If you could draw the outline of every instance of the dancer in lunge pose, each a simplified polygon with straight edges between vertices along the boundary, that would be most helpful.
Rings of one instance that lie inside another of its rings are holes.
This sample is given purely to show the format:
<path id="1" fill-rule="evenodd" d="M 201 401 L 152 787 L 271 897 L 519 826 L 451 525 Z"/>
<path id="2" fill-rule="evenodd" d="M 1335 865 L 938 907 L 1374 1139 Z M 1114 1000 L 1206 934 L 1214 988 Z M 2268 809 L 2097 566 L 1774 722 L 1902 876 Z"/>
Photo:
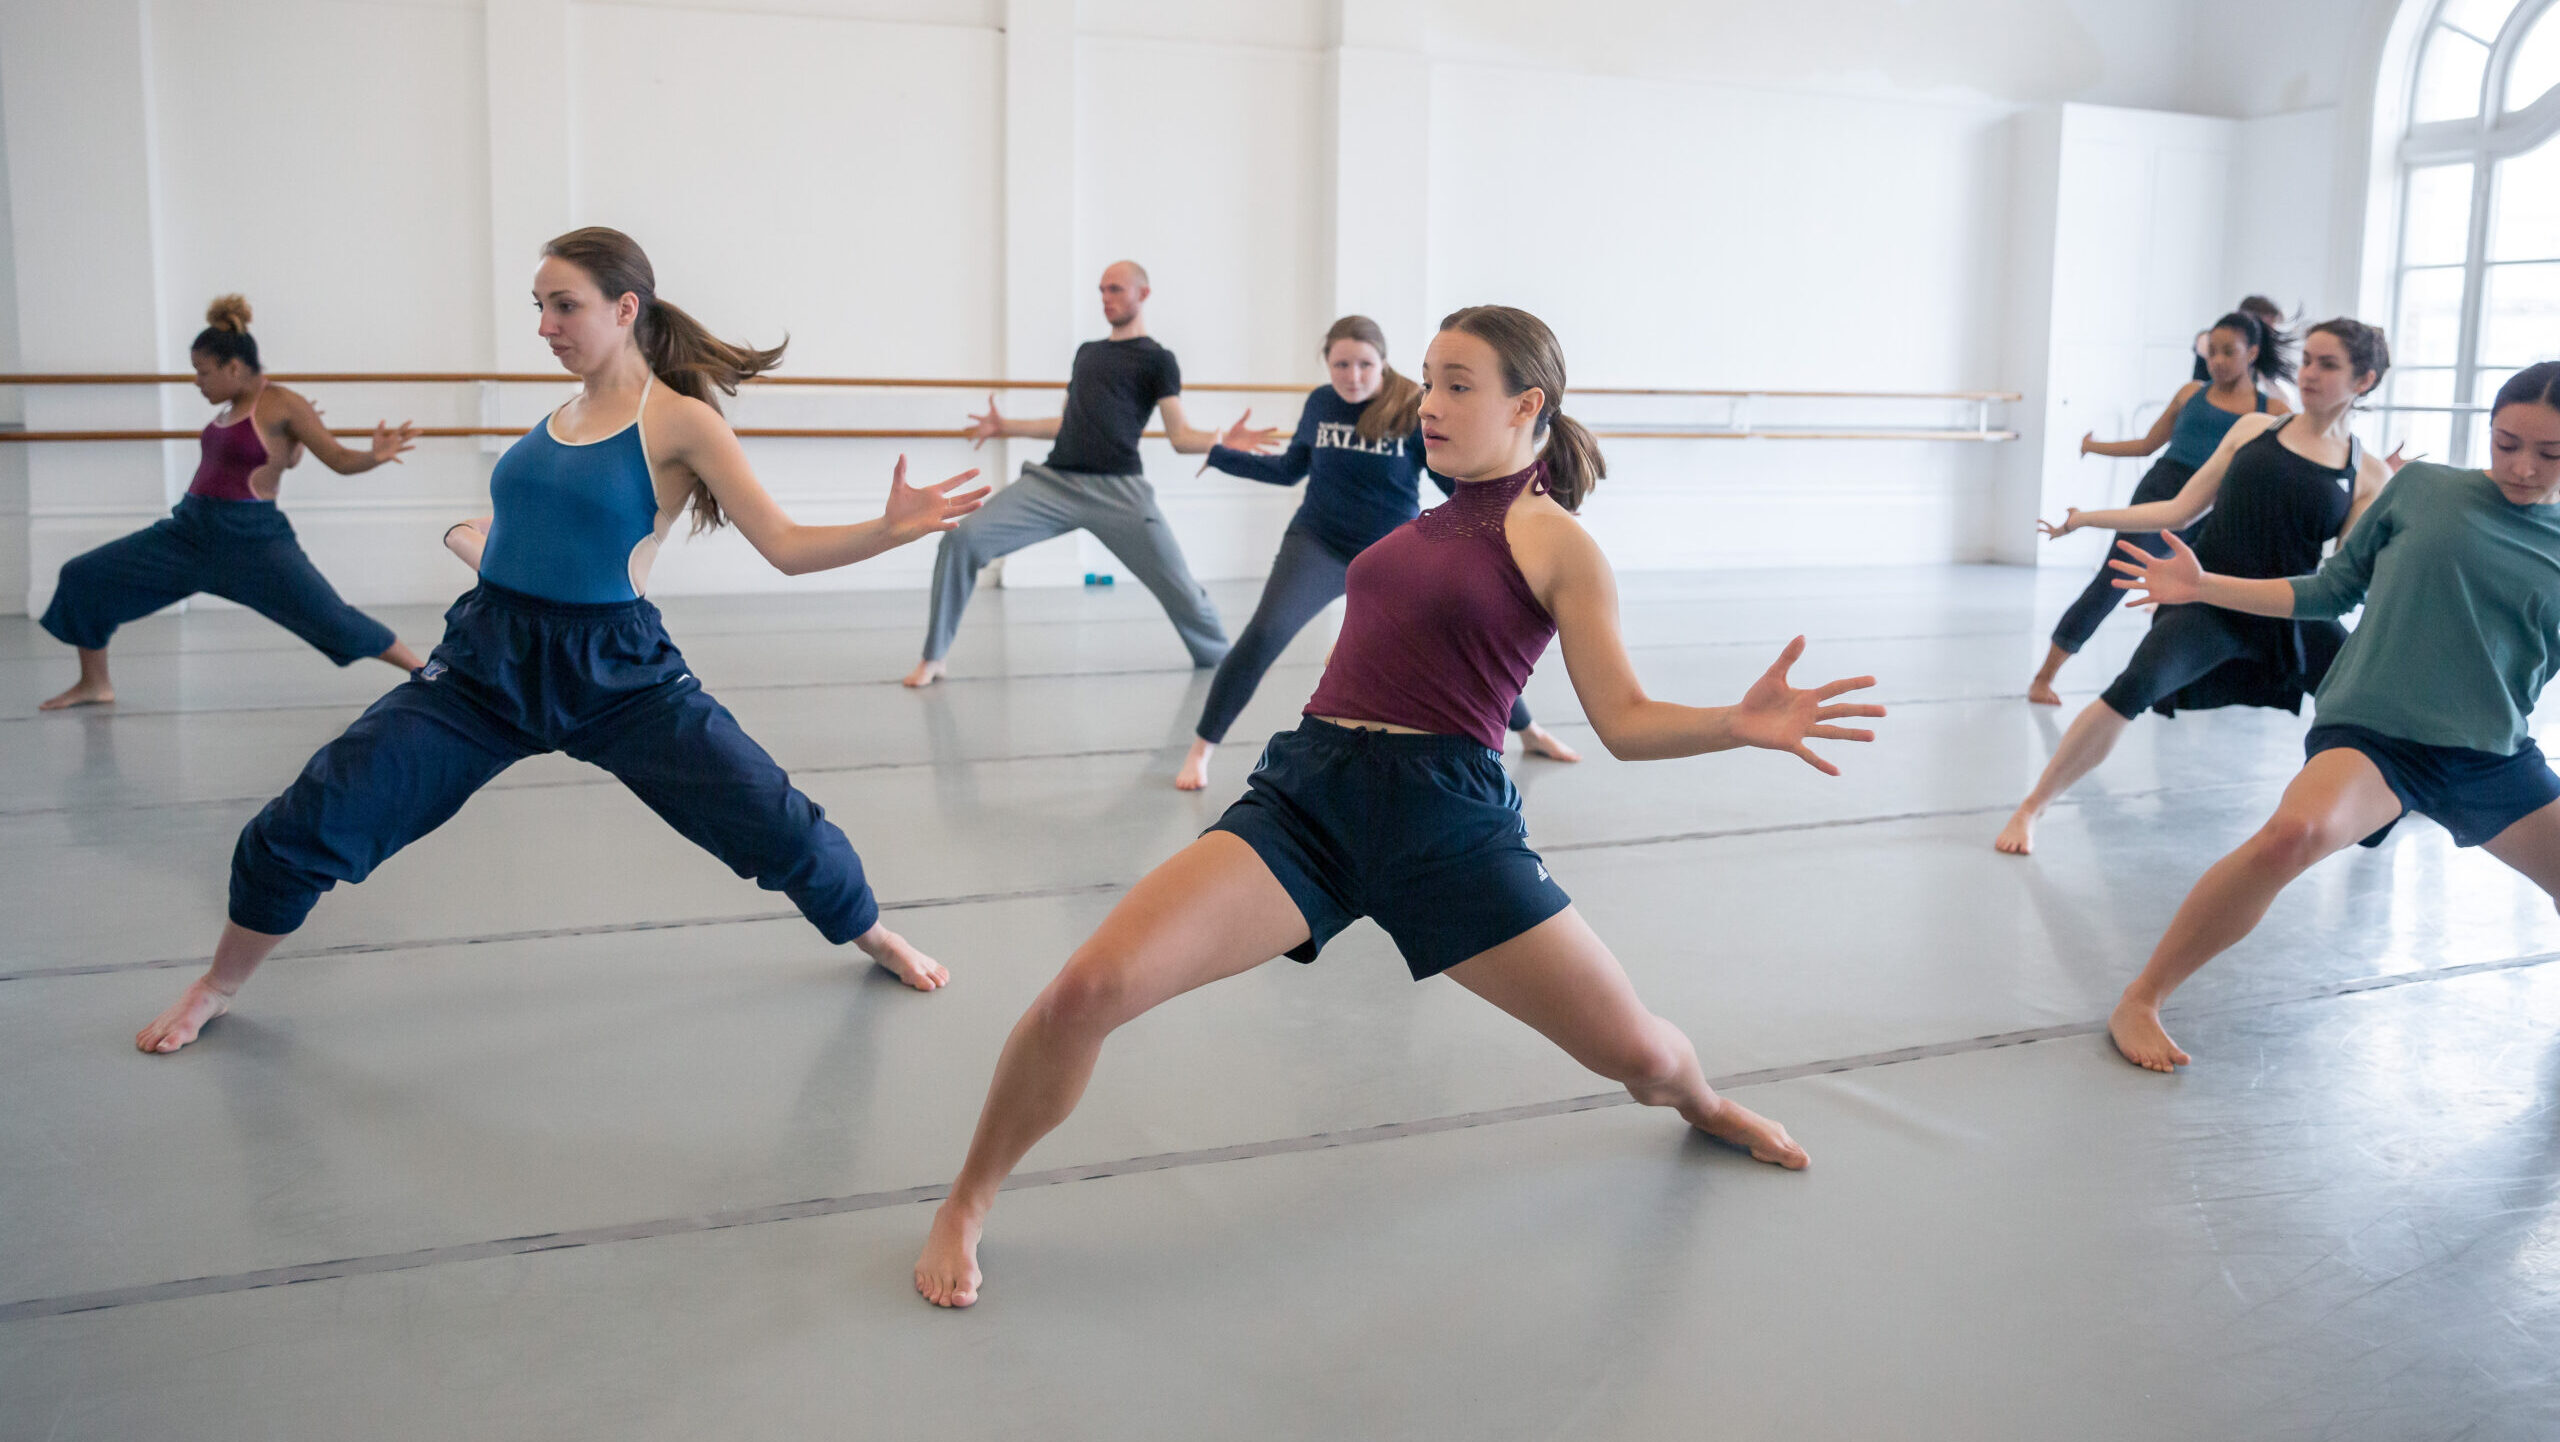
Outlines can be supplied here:
<path id="1" fill-rule="evenodd" d="M 2389 476 L 2385 463 L 2367 454 L 2347 431 L 2353 404 L 2379 381 L 2390 363 L 2381 331 L 2342 317 L 2314 327 L 2304 342 L 2299 416 L 2240 416 L 2211 457 L 2173 499 L 2089 514 L 2073 509 L 2062 524 L 2043 527 L 2057 537 L 2088 526 L 2139 533 L 2181 530 L 2211 509 L 2194 547 L 2206 564 L 2225 574 L 2262 578 L 2299 574 L 2317 568 L 2326 542 L 2346 537 Z M 2241 704 L 2299 712 L 2301 700 L 2318 686 L 2344 639 L 2343 628 L 2327 618 L 2268 619 L 2187 606 L 2162 608 L 2116 681 L 2074 719 L 2038 781 L 1994 841 L 2001 852 L 2023 855 L 2032 850 L 2034 825 L 2050 804 L 2109 754 L 2127 726 L 2147 708 L 2163 714 Z"/>
<path id="2" fill-rule="evenodd" d="M 1182 404 L 1179 367 L 1173 354 L 1147 334 L 1143 307 L 1151 292 L 1145 270 L 1130 260 L 1107 267 L 1099 286 L 1108 339 L 1084 343 L 1076 354 L 1061 417 L 1033 420 L 1003 417 L 990 394 L 986 413 L 971 417 L 973 443 L 1004 437 L 1056 440 L 1045 462 L 1024 464 L 1019 479 L 942 540 L 935 559 L 922 659 L 904 680 L 909 687 L 928 686 L 944 676 L 946 655 L 981 571 L 991 560 L 1076 529 L 1092 532 L 1147 587 L 1165 609 L 1197 668 L 1216 666 L 1230 648 L 1213 602 L 1192 576 L 1143 470 L 1138 444 L 1150 412 L 1161 413 L 1169 442 L 1178 453 L 1204 454 L 1217 442 L 1217 432 L 1189 427 Z"/>
<path id="3" fill-rule="evenodd" d="M 2317 693 L 2317 723 L 2305 736 L 2306 762 L 2264 827 L 2200 878 L 2109 1019 L 2110 1037 L 2129 1062 L 2164 1073 L 2192 1059 L 2164 1030 L 2159 1009 L 2181 983 L 2252 930 L 2284 887 L 2318 861 L 2352 844 L 2379 846 L 2400 817 L 2414 810 L 2441 822 L 2460 847 L 2478 846 L 2560 898 L 2560 783 L 2529 733 L 2528 717 L 2560 662 L 2560 361 L 2523 369 L 2500 389 L 2488 419 L 2492 459 L 2486 471 L 2407 463 L 2336 554 L 2313 575 L 2258 580 L 2213 573 L 2183 544 L 2161 559 L 2131 550 L 2118 563 L 2138 601 L 2272 618 L 2338 617 L 2362 603 L 2365 614 Z"/>
<path id="4" fill-rule="evenodd" d="M 479 570 L 481 581 L 449 610 L 445 638 L 418 674 L 380 699 L 245 827 L 233 855 L 228 916 L 209 970 L 136 1037 L 146 1053 L 185 1047 L 335 882 L 360 882 L 395 852 L 448 820 L 474 792 L 515 761 L 556 749 L 612 773 L 677 830 L 765 888 L 784 892 L 832 943 L 852 943 L 908 985 L 931 991 L 949 974 L 883 925 L 859 860 L 842 833 L 692 675 L 642 591 L 660 540 L 688 506 L 697 531 L 731 522 L 775 568 L 794 575 L 841 567 L 953 526 L 986 492 L 952 493 L 974 470 L 928 488 L 908 488 L 900 458 L 882 517 L 852 526 L 801 526 L 758 483 L 714 396 L 775 365 L 781 354 L 726 344 L 656 293 L 654 273 L 640 247 L 619 231 L 587 227 L 550 241 L 534 279 L 540 334 L 584 389 L 505 453 L 492 474 L 493 516 L 449 530 L 447 544 Z"/>
<path id="5" fill-rule="evenodd" d="M 1546 1035 L 1581 1063 L 1759 1160 L 1798 1169 L 1808 1158 L 1783 1128 L 1711 1090 L 1689 1039 L 1638 1001 L 1626 974 L 1533 852 L 1498 753 L 1507 706 L 1550 639 L 1561 637 L 1570 674 L 1602 743 L 1622 758 L 1671 758 L 1752 745 L 1791 753 L 1833 775 L 1808 740 L 1868 741 L 1873 733 L 1833 724 L 1883 708 L 1834 702 L 1872 677 L 1797 690 L 1786 675 L 1804 648 L 1799 636 L 1735 706 L 1695 709 L 1648 698 L 1623 647 L 1609 563 L 1571 514 L 1604 473 L 1594 438 L 1567 416 L 1564 359 L 1548 327 L 1524 311 L 1483 305 L 1449 315 L 1426 355 L 1420 418 L 1432 469 L 1458 483 L 1450 501 L 1401 526 L 1352 562 L 1342 638 L 1298 729 L 1272 739 L 1246 793 L 1209 832 L 1140 881 L 1021 1018 L 1005 1046 L 962 1171 L 936 1215 L 913 1280 L 936 1305 L 967 1306 L 979 1296 L 979 1232 L 1000 1185 L 1026 1151 L 1073 1110 L 1110 1031 L 1169 998 L 1285 954 L 1304 961 L 1358 916 L 1372 915 L 1395 940 L 1417 980 L 1443 973 Z"/>
<path id="6" fill-rule="evenodd" d="M 52 636 L 78 649 L 80 674 L 77 684 L 40 704 L 45 711 L 114 701 L 107 660 L 110 637 L 121 626 L 202 591 L 235 602 L 284 627 L 341 666 L 372 657 L 411 672 L 420 661 L 389 629 L 342 600 L 301 549 L 292 527 L 275 502 L 283 476 L 306 448 L 338 474 L 359 474 L 398 460 L 414 443 L 416 428 L 378 424 L 366 450 L 339 445 L 307 398 L 265 377 L 249 326 L 252 311 L 242 296 L 218 296 L 190 349 L 198 392 L 223 410 L 202 432 L 200 463 L 188 491 L 167 519 L 66 561 L 41 624 Z"/>
<path id="7" fill-rule="evenodd" d="M 2139 481 L 2128 504 L 2137 506 L 2174 498 L 2208 459 L 2241 416 L 2261 412 L 2287 414 L 2292 407 L 2269 391 L 2276 382 L 2292 378 L 2291 338 L 2244 309 L 2224 316 L 2207 332 L 2199 366 L 2211 368 L 2197 380 L 2182 386 L 2142 440 L 2099 442 L 2091 432 L 2079 443 L 2081 456 L 2142 457 L 2167 449 Z M 2062 666 L 2081 650 L 2110 612 L 2121 605 L 2114 573 L 2103 559 L 2088 585 L 2063 614 L 2053 632 L 2047 656 L 2029 685 L 2028 699 L 2035 704 L 2060 705 L 2054 682 Z M 2160 555 L 2165 549 L 2155 532 L 2138 532 L 2116 536 Z M 2182 538 L 2193 543 L 2197 531 L 2191 528 Z"/>
<path id="8" fill-rule="evenodd" d="M 1277 455 L 1261 453 L 1273 433 L 1249 428 L 1249 410 L 1213 446 L 1205 465 L 1245 478 L 1285 487 L 1306 479 L 1306 496 L 1283 536 L 1256 611 L 1216 672 L 1191 749 L 1174 782 L 1180 790 L 1203 790 L 1211 757 L 1277 657 L 1315 615 L 1344 593 L 1348 565 L 1360 552 L 1418 512 L 1418 480 L 1429 473 L 1416 417 L 1421 388 L 1387 364 L 1385 338 L 1374 320 L 1357 315 L 1340 318 L 1327 332 L 1323 354 L 1332 380 L 1309 394 L 1288 447 Z M 1507 722 L 1528 753 L 1574 763 L 1580 755 L 1533 720 L 1525 701 L 1515 698 Z M 1432 475 L 1444 495 L 1452 493 L 1451 482 Z"/>

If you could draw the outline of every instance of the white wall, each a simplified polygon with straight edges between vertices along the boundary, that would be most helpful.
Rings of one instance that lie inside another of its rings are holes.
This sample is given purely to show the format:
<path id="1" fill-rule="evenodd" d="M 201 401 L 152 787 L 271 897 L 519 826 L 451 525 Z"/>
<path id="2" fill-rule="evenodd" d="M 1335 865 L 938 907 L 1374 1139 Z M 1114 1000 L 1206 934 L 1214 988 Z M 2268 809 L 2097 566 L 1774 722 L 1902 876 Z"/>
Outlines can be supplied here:
<path id="1" fill-rule="evenodd" d="M 2234 182 L 2283 203 L 2234 207 L 2194 252 L 2231 258 L 2214 282 L 2344 305 L 2358 245 L 2275 217 L 2322 203 L 2344 216 L 2362 204 L 2353 59 L 2383 0 L 2300 35 L 2298 0 L 1803 0 L 1796 4 L 1391 0 L 15 0 L 0 9 L 0 100 L 16 315 L 0 314 L 28 369 L 177 369 L 210 294 L 245 290 L 278 369 L 541 368 L 522 283 L 541 239 L 575 223 L 619 224 L 649 244 L 664 294 L 736 338 L 792 337 L 792 370 L 1062 376 L 1075 343 L 1102 331 L 1090 287 L 1104 262 L 1134 255 L 1157 279 L 1151 322 L 1194 380 L 1319 381 L 1313 346 L 1333 314 L 1375 313 L 1408 367 L 1441 310 L 1492 298 L 1540 309 L 1565 339 L 1576 383 L 1956 389 L 2042 386 L 2053 295 L 2032 224 L 2052 186 L 2022 128 L 2063 102 L 2251 114 L 2233 142 Z M 1626 566 L 1977 558 L 2014 552 L 2018 467 L 1991 445 L 1620 441 L 1590 519 Z M 397 471 L 341 481 L 306 463 L 286 500 L 318 562 L 360 601 L 431 599 L 461 583 L 432 535 L 482 502 L 491 446 L 428 441 Z M 25 540 L 14 540 L 0 465 L 0 593 L 42 605 L 61 559 L 156 513 L 193 464 L 190 445 L 28 447 Z M 1150 444 L 1148 463 L 1200 575 L 1259 575 L 1291 499 L 1212 476 Z M 897 445 L 752 441 L 749 454 L 788 507 L 812 520 L 852 519 L 875 506 Z M 727 536 L 669 548 L 659 591 L 920 585 L 929 548 L 788 582 Z M 975 395 L 760 391 L 732 408 L 741 424 L 957 425 Z M 101 390 L 30 395 L 31 424 L 196 426 L 204 408 L 180 388 L 156 397 Z M 329 387 L 317 395 L 335 421 L 476 422 L 483 398 L 467 389 Z M 1040 447 L 906 444 L 919 473 L 1012 468 Z M 1087 539 L 1016 557 L 1012 584 L 1066 581 L 1110 563 Z M 1576 400 L 1586 419 L 1720 419 L 1719 409 Z M 286 154 L 309 180 L 261 181 L 241 156 Z M 500 418 L 530 425 L 551 395 L 509 390 Z M 1195 392 L 1194 422 L 1224 423 L 1244 400 Z M 1942 409 L 1855 416 L 1932 424 L 1972 418 Z M 2218 58 L 2234 34 L 2265 52 L 2252 64 Z M 1286 422 L 1285 398 L 1254 398 L 1257 418 Z M 2040 431 L 2042 395 L 2006 419 Z M 1055 394 L 1023 392 L 1008 407 L 1039 413 Z"/>

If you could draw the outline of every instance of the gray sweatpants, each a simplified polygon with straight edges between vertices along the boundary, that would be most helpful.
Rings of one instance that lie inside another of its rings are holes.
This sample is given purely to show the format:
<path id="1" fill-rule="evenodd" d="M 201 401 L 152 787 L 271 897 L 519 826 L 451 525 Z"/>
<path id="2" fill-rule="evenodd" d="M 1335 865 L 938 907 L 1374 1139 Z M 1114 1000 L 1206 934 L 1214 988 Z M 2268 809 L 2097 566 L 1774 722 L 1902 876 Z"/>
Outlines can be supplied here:
<path id="1" fill-rule="evenodd" d="M 1144 475 L 1111 475 L 1057 470 L 1026 462 L 1016 483 L 1002 490 L 940 540 L 931 585 L 930 618 L 922 657 L 937 661 L 946 655 L 982 568 L 989 562 L 1041 541 L 1081 529 L 1092 533 L 1150 590 L 1164 608 L 1198 668 L 1218 665 L 1230 647 L 1213 602 L 1192 576 Z"/>

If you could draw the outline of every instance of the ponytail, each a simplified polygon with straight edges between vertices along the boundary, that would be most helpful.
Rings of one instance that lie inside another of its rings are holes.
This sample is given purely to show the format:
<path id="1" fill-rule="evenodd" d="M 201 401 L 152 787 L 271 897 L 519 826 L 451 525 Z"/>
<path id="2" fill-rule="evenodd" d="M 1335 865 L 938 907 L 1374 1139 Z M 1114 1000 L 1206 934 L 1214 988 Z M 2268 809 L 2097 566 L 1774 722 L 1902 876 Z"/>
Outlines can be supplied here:
<path id="1" fill-rule="evenodd" d="M 1508 395 L 1517 395 L 1533 387 L 1542 390 L 1543 403 L 1535 423 L 1537 438 L 1544 443 L 1542 457 L 1547 492 L 1569 512 L 1577 511 L 1607 472 L 1596 439 L 1584 425 L 1562 413 L 1566 390 L 1566 372 L 1561 347 L 1550 329 L 1531 313 L 1507 306 L 1475 306 L 1456 311 L 1443 320 L 1440 329 L 1474 335 L 1492 347 L 1501 361 Z"/>
<path id="2" fill-rule="evenodd" d="M 605 227 L 586 227 L 559 236 L 544 246 L 543 254 L 566 261 L 586 272 L 609 302 L 630 293 L 640 302 L 633 337 L 655 378 L 669 388 L 720 411 L 719 394 L 734 395 L 742 382 L 776 368 L 789 341 L 766 350 L 720 340 L 681 308 L 656 296 L 653 267 L 637 243 L 620 231 Z M 719 504 L 707 484 L 697 478 L 689 502 L 693 533 L 716 529 L 724 523 Z"/>
<path id="3" fill-rule="evenodd" d="M 2215 322 L 2212 329 L 2230 331 L 2239 336 L 2257 352 L 2252 367 L 2256 382 L 2262 388 L 2273 381 L 2291 381 L 2297 368 L 2290 352 L 2294 341 L 2281 324 L 2243 302 L 2243 308 L 2227 314 Z"/>

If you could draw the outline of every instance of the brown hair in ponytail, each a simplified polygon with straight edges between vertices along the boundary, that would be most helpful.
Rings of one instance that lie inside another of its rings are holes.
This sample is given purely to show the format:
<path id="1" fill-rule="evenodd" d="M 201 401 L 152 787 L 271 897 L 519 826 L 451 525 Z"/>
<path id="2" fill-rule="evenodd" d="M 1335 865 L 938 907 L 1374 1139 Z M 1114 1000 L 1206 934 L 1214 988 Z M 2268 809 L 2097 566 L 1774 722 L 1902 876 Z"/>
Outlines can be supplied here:
<path id="1" fill-rule="evenodd" d="M 1577 421 L 1561 413 L 1567 379 L 1561 347 L 1550 329 L 1534 315 L 1517 308 L 1490 305 L 1464 308 L 1443 319 L 1440 330 L 1466 333 L 1487 342 L 1500 358 L 1508 394 L 1516 395 L 1535 386 L 1543 392 L 1543 403 L 1535 425 L 1545 443 L 1543 455 L 1548 492 L 1568 511 L 1576 511 L 1605 475 L 1605 464 L 1595 438 Z"/>
<path id="2" fill-rule="evenodd" d="M 633 336 L 653 374 L 665 386 L 720 410 L 718 393 L 735 394 L 739 384 L 778 365 L 788 341 L 767 350 L 720 341 L 684 310 L 656 297 L 654 271 L 643 250 L 625 233 L 606 227 L 584 227 L 557 237 L 544 245 L 543 254 L 576 266 L 594 280 L 609 303 L 628 293 L 636 296 L 640 305 Z M 707 485 L 697 479 L 690 501 L 694 532 L 717 528 L 724 522 L 717 501 Z"/>
<path id="3" fill-rule="evenodd" d="M 1384 371 L 1381 386 L 1364 410 L 1355 428 L 1360 439 L 1374 442 L 1408 437 L 1417 425 L 1421 392 L 1418 384 L 1386 364 L 1388 353 L 1382 329 L 1371 319 L 1362 315 L 1348 315 L 1337 320 L 1327 331 L 1322 352 L 1329 363 L 1331 346 L 1345 340 L 1370 345 L 1377 353 Z"/>

